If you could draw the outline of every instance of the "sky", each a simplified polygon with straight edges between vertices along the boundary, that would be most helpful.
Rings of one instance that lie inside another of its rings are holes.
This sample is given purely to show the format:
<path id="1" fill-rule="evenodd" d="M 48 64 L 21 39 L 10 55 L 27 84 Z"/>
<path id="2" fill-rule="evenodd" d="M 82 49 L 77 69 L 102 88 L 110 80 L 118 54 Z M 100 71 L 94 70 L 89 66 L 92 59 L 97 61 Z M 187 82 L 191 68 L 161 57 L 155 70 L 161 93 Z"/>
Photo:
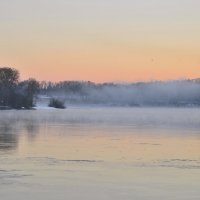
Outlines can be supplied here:
<path id="1" fill-rule="evenodd" d="M 200 0 L 194 0 L 90 0 L 0 0 L 0 67 L 7 66 L 17 68 L 21 74 L 21 79 L 26 79 L 30 77 L 34 77 L 39 80 L 49 80 L 53 81 L 72 80 L 88 80 L 96 82 L 124 81 L 128 82 L 158 80 L 168 80 L 200 77 Z"/>

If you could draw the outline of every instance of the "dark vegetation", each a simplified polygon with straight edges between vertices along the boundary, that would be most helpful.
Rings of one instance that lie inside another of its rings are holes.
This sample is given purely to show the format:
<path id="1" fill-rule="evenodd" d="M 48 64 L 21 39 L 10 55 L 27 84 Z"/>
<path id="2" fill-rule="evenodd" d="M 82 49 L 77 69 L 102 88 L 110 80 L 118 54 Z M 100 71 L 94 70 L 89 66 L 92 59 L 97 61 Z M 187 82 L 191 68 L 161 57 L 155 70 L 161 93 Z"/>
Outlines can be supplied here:
<path id="1" fill-rule="evenodd" d="M 57 108 L 65 108 L 65 102 L 68 104 L 93 104 L 119 106 L 172 106 L 176 107 L 193 106 L 200 106 L 200 79 L 188 80 L 168 81 L 164 82 L 160 81 L 132 83 L 125 84 L 105 83 L 98 83 L 79 81 L 64 81 L 56 83 L 45 81 L 38 82 L 34 79 L 30 79 L 25 81 L 19 81 L 19 72 L 15 69 L 3 67 L 5 68 L 0 68 L 0 109 L 31 109 L 35 104 L 37 95 L 38 93 L 39 101 L 43 99 L 50 99 L 49 106 Z"/>
<path id="2" fill-rule="evenodd" d="M 20 82 L 19 79 L 19 73 L 16 69 L 5 67 L 4 68 L 0 68 L 0 109 L 10 109 L 14 108 L 15 109 L 31 109 L 34 105 L 36 95 L 39 91 L 39 84 L 35 79 L 31 79 L 24 81 Z"/>
<path id="3" fill-rule="evenodd" d="M 62 101 L 56 98 L 52 98 L 52 100 L 51 98 L 48 106 L 51 107 L 57 108 L 60 109 L 64 109 L 65 108 L 64 101 Z"/>

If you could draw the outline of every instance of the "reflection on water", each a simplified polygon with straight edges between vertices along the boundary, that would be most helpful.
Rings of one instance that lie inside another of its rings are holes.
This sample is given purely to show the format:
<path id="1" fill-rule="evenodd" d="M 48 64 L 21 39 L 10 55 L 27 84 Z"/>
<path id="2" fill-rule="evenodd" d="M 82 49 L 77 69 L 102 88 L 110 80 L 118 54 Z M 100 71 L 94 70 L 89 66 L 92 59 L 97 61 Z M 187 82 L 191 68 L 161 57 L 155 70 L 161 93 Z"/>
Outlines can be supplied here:
<path id="1" fill-rule="evenodd" d="M 26 111 L 1 111 L 0 118 L 0 195 L 7 199 L 27 199 L 27 195 L 31 199 L 66 199 L 66 195 L 70 199 L 116 199 L 146 199 L 160 199 L 164 196 L 166 200 L 170 199 L 199 199 L 200 191 L 200 109 L 181 109 L 165 108 L 155 109 L 146 108 L 141 109 L 111 108 L 71 108 L 64 111 L 50 110 Z M 15 187 L 10 188 L 10 184 Z"/>
<path id="2" fill-rule="evenodd" d="M 18 140 L 17 133 L 16 135 L 13 127 L 15 126 L 14 124 L 10 124 L 9 119 L 7 120 L 9 121 L 5 121 L 0 124 L 0 151 L 3 150 L 9 150 L 16 149 L 18 144 Z"/>
<path id="3" fill-rule="evenodd" d="M 17 119 L 16 121 L 16 116 L 14 118 L 11 116 L 5 116 L 5 115 L 0 117 L 0 151 L 3 150 L 16 150 L 18 146 L 18 142 L 20 138 L 21 135 L 25 133 L 31 140 L 34 139 L 34 138 L 38 131 L 39 126 L 35 122 L 34 118 L 24 121 L 25 120 L 20 119 L 20 114 L 16 112 L 15 114 L 15 112 L 11 114 L 18 115 Z"/>
<path id="4" fill-rule="evenodd" d="M 16 149 L 17 147 L 18 141 L 18 137 L 16 135 L 8 133 L 0 133 L 0 150 L 7 150 Z"/>

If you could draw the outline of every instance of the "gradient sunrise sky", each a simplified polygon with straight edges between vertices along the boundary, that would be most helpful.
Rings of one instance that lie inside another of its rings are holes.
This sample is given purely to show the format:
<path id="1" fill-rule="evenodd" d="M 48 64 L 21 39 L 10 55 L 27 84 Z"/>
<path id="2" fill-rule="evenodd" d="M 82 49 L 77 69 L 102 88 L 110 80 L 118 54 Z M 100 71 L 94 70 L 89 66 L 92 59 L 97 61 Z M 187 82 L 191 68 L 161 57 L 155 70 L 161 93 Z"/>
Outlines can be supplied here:
<path id="1" fill-rule="evenodd" d="M 114 81 L 135 81 L 164 80 L 184 78 L 193 78 L 200 77 L 200 0 L 92 0 L 0 0 L 0 66 L 10 66 L 18 69 L 21 73 L 21 78 L 35 77 L 39 80 L 50 80 L 54 81 L 65 80 L 88 80 L 97 82 Z"/>

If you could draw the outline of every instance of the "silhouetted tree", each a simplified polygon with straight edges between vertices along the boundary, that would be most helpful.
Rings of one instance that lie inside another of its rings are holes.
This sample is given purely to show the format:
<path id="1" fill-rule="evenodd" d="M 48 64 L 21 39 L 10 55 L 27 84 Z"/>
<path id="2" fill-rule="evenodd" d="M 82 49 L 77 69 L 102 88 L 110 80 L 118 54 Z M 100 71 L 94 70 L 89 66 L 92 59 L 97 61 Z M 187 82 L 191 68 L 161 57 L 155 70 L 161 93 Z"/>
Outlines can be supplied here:
<path id="1" fill-rule="evenodd" d="M 13 95 L 15 91 L 15 89 L 19 80 L 19 74 L 18 70 L 12 68 L 4 67 L 2 68 L 0 68 L 0 106 L 5 106 L 12 107 L 13 105 Z"/>
<path id="2" fill-rule="evenodd" d="M 28 109 L 34 106 L 34 100 L 38 91 L 39 91 L 39 82 L 38 82 L 34 79 L 32 78 L 30 79 L 19 83 L 17 90 L 17 94 L 19 103 L 19 105 Z"/>
<path id="3" fill-rule="evenodd" d="M 20 82 L 19 81 L 19 73 L 16 69 L 5 67 L 4 68 L 0 68 L 0 107 L 3 108 L 14 108 L 19 109 L 24 108 L 28 109 L 33 107 L 34 105 L 34 100 L 36 96 L 36 94 L 39 90 L 39 84 L 36 80 L 32 78 L 28 80 Z"/>

